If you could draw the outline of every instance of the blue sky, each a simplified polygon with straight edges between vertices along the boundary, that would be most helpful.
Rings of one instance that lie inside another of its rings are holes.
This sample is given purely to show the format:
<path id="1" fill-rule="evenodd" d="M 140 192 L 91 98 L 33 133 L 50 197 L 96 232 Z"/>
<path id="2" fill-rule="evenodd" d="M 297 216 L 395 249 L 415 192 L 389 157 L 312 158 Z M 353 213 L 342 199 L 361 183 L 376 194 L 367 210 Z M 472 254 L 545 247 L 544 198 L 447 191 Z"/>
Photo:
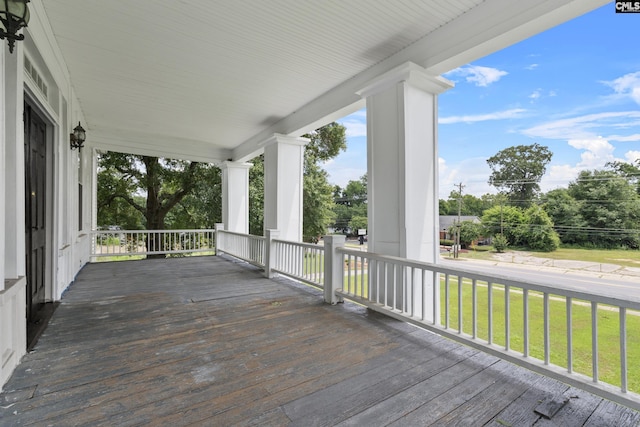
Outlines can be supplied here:
<path id="1" fill-rule="evenodd" d="M 602 168 L 607 161 L 618 160 L 630 162 L 640 157 L 640 55 L 637 43 L 640 38 L 640 14 L 616 14 L 612 3 L 590 13 L 491 55 L 446 73 L 444 77 L 454 82 L 456 87 L 439 96 L 439 130 L 440 198 L 447 198 L 456 183 L 465 184 L 464 193 L 478 196 L 496 191 L 486 183 L 491 172 L 485 160 L 508 146 L 538 143 L 548 147 L 554 153 L 541 184 L 544 191 L 567 186 L 577 175 L 580 170 Z M 343 186 L 366 173 L 366 114 L 363 109 L 338 121 L 347 127 L 348 150 L 324 166 L 329 173 L 331 183 Z"/>

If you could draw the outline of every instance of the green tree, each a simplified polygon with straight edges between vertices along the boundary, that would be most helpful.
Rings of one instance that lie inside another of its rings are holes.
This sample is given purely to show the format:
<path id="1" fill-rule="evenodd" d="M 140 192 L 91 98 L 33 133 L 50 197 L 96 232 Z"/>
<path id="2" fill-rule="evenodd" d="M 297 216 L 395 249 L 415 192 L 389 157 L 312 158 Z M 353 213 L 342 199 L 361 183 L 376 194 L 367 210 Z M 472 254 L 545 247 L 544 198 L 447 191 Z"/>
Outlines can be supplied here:
<path id="1" fill-rule="evenodd" d="M 222 222 L 222 181 L 220 168 L 211 164 L 203 164 L 202 170 L 195 183 L 193 191 L 188 194 L 171 210 L 167 214 L 165 222 L 169 229 L 197 229 L 202 228 L 213 229 L 216 223 Z"/>
<path id="2" fill-rule="evenodd" d="M 169 211 L 184 199 L 195 188 L 198 177 L 202 175 L 204 165 L 198 162 L 191 162 L 147 156 L 109 152 L 99 155 L 99 166 L 103 181 L 98 183 L 107 185 L 108 191 L 103 188 L 99 193 L 98 208 L 118 206 L 112 204 L 116 200 L 124 201 L 144 216 L 144 227 L 148 230 L 162 230 L 166 228 L 165 220 Z M 157 235 L 151 234 L 147 243 L 148 248 L 161 248 L 163 240 Z M 136 197 L 137 194 L 144 194 L 144 204 L 141 197 Z M 113 186 L 113 179 L 122 181 Z M 111 179 L 106 177 L 112 175 Z"/>
<path id="3" fill-rule="evenodd" d="M 460 211 L 461 215 L 470 216 L 482 216 L 483 212 L 493 206 L 493 201 L 489 195 L 484 195 L 480 198 L 470 194 L 463 194 L 460 206 Z M 457 215 L 459 206 L 459 191 L 452 190 L 447 200 L 439 199 L 439 215 Z"/>
<path id="4" fill-rule="evenodd" d="M 328 228 L 335 218 L 333 197 L 334 187 L 328 183 L 328 174 L 318 164 L 330 160 L 346 149 L 346 127 L 334 122 L 304 136 L 311 140 L 305 148 L 304 168 L 303 203 L 303 240 L 316 243 L 319 237 L 327 233 Z"/>
<path id="5" fill-rule="evenodd" d="M 481 221 L 486 235 L 491 236 L 496 236 L 501 233 L 507 240 L 510 245 L 519 245 L 523 243 L 521 239 L 521 229 L 523 224 L 525 224 L 525 218 L 522 210 L 514 206 L 495 206 L 485 211 Z"/>
<path id="6" fill-rule="evenodd" d="M 367 219 L 367 176 L 363 175 L 359 180 L 351 180 L 343 190 L 338 186 L 334 192 L 335 207 L 334 205 L 335 218 L 333 226 L 336 230 L 346 234 L 350 232 L 355 233 L 358 228 L 367 228 L 366 224 L 362 227 L 353 228 L 351 222 L 354 218 L 358 217 L 357 223 L 361 224 L 362 218 Z"/>
<path id="7" fill-rule="evenodd" d="M 636 186 L 636 191 L 640 196 L 640 157 L 633 162 L 629 163 L 617 161 L 607 163 L 606 166 L 616 172 L 619 176 L 627 178 L 630 182 Z"/>
<path id="8" fill-rule="evenodd" d="M 493 237 L 493 246 L 495 250 L 499 253 L 503 253 L 507 247 L 508 247 L 509 243 L 507 239 L 503 234 L 499 233 Z"/>
<path id="9" fill-rule="evenodd" d="M 463 247 L 467 248 L 471 246 L 473 242 L 482 236 L 483 232 L 483 228 L 481 224 L 476 222 L 467 220 L 460 223 L 460 242 Z"/>
<path id="10" fill-rule="evenodd" d="M 568 189 L 561 188 L 552 190 L 542 196 L 543 208 L 547 213 L 552 221 L 562 243 L 567 244 L 581 244 L 587 241 L 587 235 L 584 229 L 587 225 L 580 212 L 580 203 L 570 195 Z"/>
<path id="11" fill-rule="evenodd" d="M 624 247 L 636 249 L 640 247 L 640 198 L 635 187 L 627 178 L 614 171 L 606 170 L 581 171 L 577 180 L 569 184 L 568 193 L 580 203 L 580 213 L 588 228 L 585 230 L 587 234 L 586 243 L 593 246 L 609 248 Z"/>
<path id="12" fill-rule="evenodd" d="M 524 207 L 530 206 L 540 190 L 539 183 L 546 170 L 546 166 L 552 158 L 552 154 L 547 147 L 535 143 L 531 145 L 521 145 L 507 148 L 502 150 L 487 160 L 488 165 L 493 170 L 488 182 L 505 193 L 512 204 L 517 204 Z"/>
<path id="13" fill-rule="evenodd" d="M 534 205 L 528 208 L 524 213 L 524 222 L 520 239 L 528 248 L 535 250 L 548 252 L 555 251 L 560 245 L 560 240 L 557 233 L 554 229 L 554 224 L 545 211 L 539 206 Z"/>
<path id="14" fill-rule="evenodd" d="M 353 233 L 358 233 L 356 232 L 360 229 L 365 229 L 365 231 L 368 227 L 368 220 L 366 216 L 353 216 L 349 223 L 349 226 Z"/>
<path id="15" fill-rule="evenodd" d="M 260 155 L 251 160 L 252 166 L 249 171 L 249 233 L 253 235 L 263 235 L 264 231 L 264 156 Z"/>

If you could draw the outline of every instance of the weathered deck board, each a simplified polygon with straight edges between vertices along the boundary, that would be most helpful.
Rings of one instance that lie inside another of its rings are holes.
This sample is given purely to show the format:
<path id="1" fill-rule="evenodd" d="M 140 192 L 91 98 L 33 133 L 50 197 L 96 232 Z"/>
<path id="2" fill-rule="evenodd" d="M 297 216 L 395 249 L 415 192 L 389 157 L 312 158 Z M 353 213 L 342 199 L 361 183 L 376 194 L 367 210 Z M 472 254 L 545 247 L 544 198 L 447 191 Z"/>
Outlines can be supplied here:
<path id="1" fill-rule="evenodd" d="M 351 304 L 332 306 L 323 304 L 319 291 L 282 279 L 266 281 L 258 269 L 220 257 L 204 257 L 88 265 L 65 296 L 34 352 L 27 354 L 0 396 L 0 426 L 43 425 L 245 425 L 354 426 L 403 425 L 638 425 L 640 414 L 445 339 Z M 549 422 L 532 412 L 539 401 L 551 395 L 564 393 L 573 399 Z"/>

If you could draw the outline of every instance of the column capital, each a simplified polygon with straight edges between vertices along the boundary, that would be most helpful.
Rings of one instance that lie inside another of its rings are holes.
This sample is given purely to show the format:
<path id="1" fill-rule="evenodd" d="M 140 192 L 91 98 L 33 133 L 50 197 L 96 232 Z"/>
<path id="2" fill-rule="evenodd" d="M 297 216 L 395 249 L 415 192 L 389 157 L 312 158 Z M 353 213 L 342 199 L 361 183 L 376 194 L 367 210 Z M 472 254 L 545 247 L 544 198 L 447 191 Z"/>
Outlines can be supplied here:
<path id="1" fill-rule="evenodd" d="M 245 162 L 224 161 L 220 166 L 221 169 L 250 169 L 253 165 L 252 163 L 246 162 Z"/>
<path id="2" fill-rule="evenodd" d="M 294 137 L 282 134 L 275 133 L 271 137 L 260 143 L 261 146 L 265 147 L 270 146 L 276 144 L 286 144 L 291 145 L 306 146 L 310 142 L 309 138 L 298 137 Z"/>
<path id="3" fill-rule="evenodd" d="M 387 89 L 400 82 L 406 82 L 410 85 L 436 95 L 444 92 L 454 87 L 454 83 L 442 77 L 429 74 L 426 69 L 412 62 L 407 62 L 371 80 L 360 90 L 355 93 L 364 98 L 377 94 Z"/>

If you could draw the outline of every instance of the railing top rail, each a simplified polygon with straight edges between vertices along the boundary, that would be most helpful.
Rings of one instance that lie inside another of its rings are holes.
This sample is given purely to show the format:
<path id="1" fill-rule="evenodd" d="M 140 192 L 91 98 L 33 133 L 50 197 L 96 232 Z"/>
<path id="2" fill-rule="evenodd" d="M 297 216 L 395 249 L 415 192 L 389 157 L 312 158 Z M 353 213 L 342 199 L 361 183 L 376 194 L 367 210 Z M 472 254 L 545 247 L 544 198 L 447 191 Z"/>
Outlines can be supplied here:
<path id="1" fill-rule="evenodd" d="M 323 249 L 324 245 L 315 244 L 311 243 L 299 242 L 285 240 L 279 239 L 273 239 L 274 242 L 288 244 L 300 247 L 303 247 L 313 249 Z"/>
<path id="2" fill-rule="evenodd" d="M 219 233 L 221 233 L 239 236 L 248 238 L 253 239 L 257 239 L 263 240 L 267 239 L 263 236 L 254 235 L 236 232 L 224 230 L 218 230 Z"/>
<path id="3" fill-rule="evenodd" d="M 168 233 L 185 232 L 183 233 L 192 232 L 215 232 L 215 229 L 172 229 L 170 230 L 92 230 L 90 232 L 99 234 L 101 233 L 105 234 L 110 233 Z"/>
<path id="4" fill-rule="evenodd" d="M 524 281 L 500 274 L 493 274 L 489 275 L 461 267 L 451 268 L 436 264 L 367 252 L 343 248 L 338 248 L 339 253 L 366 258 L 370 260 L 389 262 L 411 268 L 423 269 L 439 273 L 479 280 L 479 281 L 510 286 L 556 295 L 627 308 L 634 310 L 640 310 L 640 297 L 629 295 L 622 298 L 596 292 L 585 292 L 569 288 L 560 284 L 556 286 L 534 281 Z"/>

